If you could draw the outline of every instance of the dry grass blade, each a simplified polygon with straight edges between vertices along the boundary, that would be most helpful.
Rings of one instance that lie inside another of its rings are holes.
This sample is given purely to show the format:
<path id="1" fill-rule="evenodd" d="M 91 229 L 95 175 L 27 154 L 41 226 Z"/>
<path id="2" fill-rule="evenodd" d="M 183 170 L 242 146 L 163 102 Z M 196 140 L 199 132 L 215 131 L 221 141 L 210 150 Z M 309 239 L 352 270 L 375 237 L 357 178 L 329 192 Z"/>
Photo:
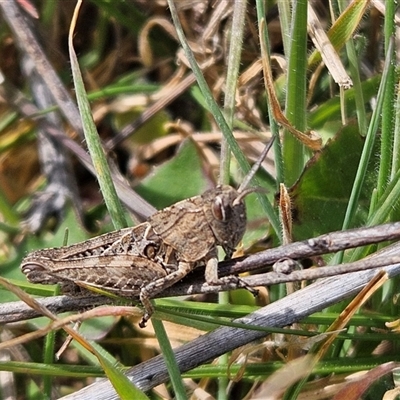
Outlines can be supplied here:
<path id="1" fill-rule="evenodd" d="M 135 307 L 129 307 L 115 306 L 113 307 L 101 307 L 73 315 L 68 316 L 63 318 L 59 318 L 45 327 L 17 337 L 0 343 L 0 350 L 6 349 L 10 347 L 22 344 L 32 340 L 37 339 L 46 335 L 50 332 L 64 328 L 65 326 L 73 323 L 80 322 L 90 319 L 108 316 L 125 316 L 137 314 L 139 317 L 140 311 Z M 42 304 L 38 303 L 34 304 L 32 300 L 29 300 L 29 304 L 34 308 L 38 310 L 37 305 L 39 305 L 42 313 L 45 308 Z"/>
<path id="2" fill-rule="evenodd" d="M 320 150 L 322 146 L 322 139 L 317 132 L 312 131 L 305 133 L 299 131 L 292 126 L 282 111 L 280 105 L 276 96 L 273 81 L 267 48 L 262 38 L 265 38 L 265 20 L 262 20 L 260 26 L 261 50 L 263 69 L 265 86 L 271 106 L 276 122 L 280 124 L 289 131 L 301 142 L 306 146 L 315 151 Z"/>
<path id="3" fill-rule="evenodd" d="M 287 191 L 287 189 L 284 184 L 280 183 L 280 187 L 279 204 L 280 218 L 282 226 L 283 244 L 288 244 L 292 242 L 292 211 L 291 200 Z"/>
<path id="4" fill-rule="evenodd" d="M 360 308 L 364 303 L 370 299 L 374 292 L 380 288 L 388 279 L 387 274 L 383 271 L 379 271 L 371 280 L 361 291 L 340 314 L 335 322 L 328 328 L 326 332 L 330 332 L 334 331 L 338 332 L 345 327 L 346 327 L 352 317 Z M 325 354 L 330 346 L 331 346 L 337 335 L 338 334 L 329 335 L 329 336 L 325 342 L 321 345 L 316 356 L 316 360 L 320 360 Z"/>
<path id="5" fill-rule="evenodd" d="M 326 33 L 325 33 L 317 16 L 310 2 L 308 5 L 308 28 L 309 34 L 313 42 L 317 49 L 321 53 L 322 59 L 332 76 L 334 80 L 337 84 L 345 89 L 349 89 L 352 85 L 352 81 L 346 71 L 340 58 Z"/>
<path id="6" fill-rule="evenodd" d="M 175 29 L 171 22 L 165 18 L 150 18 L 146 23 L 142 29 L 139 35 L 139 53 L 145 66 L 151 67 L 153 63 L 153 56 L 151 52 L 151 46 L 150 42 L 149 37 L 150 32 L 153 27 L 158 26 L 162 27 L 164 31 L 170 35 L 173 39 L 178 40 Z"/>
<path id="7" fill-rule="evenodd" d="M 178 83 L 174 86 L 162 91 L 162 96 L 157 100 L 142 113 L 140 117 L 133 122 L 127 125 L 115 136 L 105 144 L 105 148 L 110 151 L 116 147 L 120 143 L 129 136 L 134 133 L 136 129 L 137 129 L 150 119 L 159 111 L 165 108 L 170 103 L 189 88 L 189 87 L 195 83 L 195 78 L 194 74 L 190 73 Z"/>
<path id="8" fill-rule="evenodd" d="M 371 385 L 377 380 L 384 375 L 390 373 L 393 369 L 398 368 L 400 364 L 394 362 L 390 362 L 379 366 L 367 372 L 360 378 L 348 384 L 334 396 L 332 400 L 340 400 L 344 399 L 351 400 L 356 400 L 362 398 L 362 396 Z M 385 396 L 384 399 L 388 399 Z"/>
<path id="9" fill-rule="evenodd" d="M 309 355 L 298 358 L 289 362 L 265 380 L 260 387 L 251 398 L 253 400 L 277 400 L 282 398 L 281 396 L 286 389 L 294 384 L 301 379 L 307 376 L 311 373 L 313 365 L 313 357 Z"/>

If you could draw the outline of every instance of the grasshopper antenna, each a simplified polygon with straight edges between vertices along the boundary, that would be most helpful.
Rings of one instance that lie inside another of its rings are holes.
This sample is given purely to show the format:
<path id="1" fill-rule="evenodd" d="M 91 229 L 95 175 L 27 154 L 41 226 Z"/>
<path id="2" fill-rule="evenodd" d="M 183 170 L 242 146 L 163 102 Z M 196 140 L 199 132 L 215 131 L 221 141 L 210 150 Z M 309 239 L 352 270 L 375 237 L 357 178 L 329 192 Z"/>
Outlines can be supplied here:
<path id="1" fill-rule="evenodd" d="M 273 135 L 270 141 L 265 147 L 263 151 L 258 159 L 253 165 L 252 167 L 248 173 L 244 178 L 238 190 L 238 193 L 243 193 L 256 173 L 260 167 L 265 158 L 269 151 L 274 141 L 275 137 Z M 246 195 L 247 194 L 254 191 L 254 189 L 249 189 L 247 190 L 246 191 Z M 240 196 L 243 197 L 245 196 Z"/>

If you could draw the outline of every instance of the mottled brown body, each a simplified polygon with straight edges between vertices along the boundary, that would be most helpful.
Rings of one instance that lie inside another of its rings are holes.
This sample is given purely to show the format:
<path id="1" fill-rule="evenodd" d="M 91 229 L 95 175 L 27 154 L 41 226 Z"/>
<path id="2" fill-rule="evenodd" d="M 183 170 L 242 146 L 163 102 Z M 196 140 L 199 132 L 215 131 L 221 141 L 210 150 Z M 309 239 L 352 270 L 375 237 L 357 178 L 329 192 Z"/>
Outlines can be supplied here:
<path id="1" fill-rule="evenodd" d="M 240 193 L 230 186 L 218 186 L 217 188 L 207 191 L 203 195 L 190 198 L 177 203 L 154 214 L 145 222 L 133 228 L 127 228 L 102 235 L 78 244 L 57 248 L 34 251 L 24 258 L 21 268 L 31 282 L 49 284 L 60 283 L 71 295 L 78 287 L 98 289 L 129 298 L 139 297 L 145 309 L 145 313 L 140 326 L 144 326 L 153 311 L 150 299 L 178 281 L 199 265 L 206 265 L 206 283 L 223 285 L 229 288 L 241 286 L 241 281 L 236 277 L 218 278 L 217 263 L 217 246 L 222 246 L 229 258 L 243 237 L 246 226 L 246 215 L 243 197 L 248 193 Z"/>

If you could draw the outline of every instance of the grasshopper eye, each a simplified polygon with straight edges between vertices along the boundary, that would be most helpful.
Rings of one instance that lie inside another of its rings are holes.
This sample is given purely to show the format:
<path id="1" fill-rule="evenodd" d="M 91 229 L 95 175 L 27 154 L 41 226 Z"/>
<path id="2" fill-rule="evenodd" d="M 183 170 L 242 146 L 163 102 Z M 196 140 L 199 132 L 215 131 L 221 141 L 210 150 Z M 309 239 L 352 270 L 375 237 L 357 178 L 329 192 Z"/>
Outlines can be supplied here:
<path id="1" fill-rule="evenodd" d="M 220 197 L 222 196 L 217 196 L 214 200 L 212 204 L 212 211 L 213 215 L 217 220 L 225 222 L 229 217 L 231 213 L 231 208 L 229 204 L 224 204 L 223 198 Z"/>
<path id="2" fill-rule="evenodd" d="M 22 265 L 21 269 L 24 274 L 28 274 L 38 272 L 45 271 L 45 268 L 41 264 L 33 262 L 29 263 L 27 263 L 23 265 Z"/>

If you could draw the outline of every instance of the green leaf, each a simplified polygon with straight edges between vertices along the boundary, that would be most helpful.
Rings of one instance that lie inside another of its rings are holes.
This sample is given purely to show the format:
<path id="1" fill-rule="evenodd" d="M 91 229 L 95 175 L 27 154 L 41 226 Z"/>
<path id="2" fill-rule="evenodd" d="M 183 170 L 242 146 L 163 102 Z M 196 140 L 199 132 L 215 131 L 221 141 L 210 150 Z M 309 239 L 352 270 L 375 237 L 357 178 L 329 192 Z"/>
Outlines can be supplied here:
<path id="1" fill-rule="evenodd" d="M 346 127 L 333 139 L 327 143 L 323 150 L 309 161 L 304 172 L 297 183 L 290 190 L 294 219 L 293 224 L 294 240 L 300 240 L 322 234 L 327 232 L 341 229 L 342 224 L 358 165 L 363 144 L 363 140 L 358 132 L 357 126 L 353 125 Z"/>
<path id="2" fill-rule="evenodd" d="M 202 165 L 198 150 L 193 141 L 187 139 L 183 144 L 174 158 L 157 167 L 151 175 L 142 181 L 142 183 L 135 188 L 137 192 L 158 209 L 164 208 L 178 201 L 200 194 L 206 190 L 207 186 L 207 180 L 202 171 Z"/>
<path id="3" fill-rule="evenodd" d="M 130 137 L 130 141 L 135 144 L 147 144 L 156 139 L 164 136 L 168 133 L 167 124 L 170 120 L 168 113 L 163 110 L 161 110 L 139 128 L 135 130 L 134 134 Z M 136 120 L 140 116 L 144 109 L 140 107 L 135 107 L 137 108 L 121 113 L 116 113 L 113 119 L 116 129 L 120 130 L 129 123 Z"/>

